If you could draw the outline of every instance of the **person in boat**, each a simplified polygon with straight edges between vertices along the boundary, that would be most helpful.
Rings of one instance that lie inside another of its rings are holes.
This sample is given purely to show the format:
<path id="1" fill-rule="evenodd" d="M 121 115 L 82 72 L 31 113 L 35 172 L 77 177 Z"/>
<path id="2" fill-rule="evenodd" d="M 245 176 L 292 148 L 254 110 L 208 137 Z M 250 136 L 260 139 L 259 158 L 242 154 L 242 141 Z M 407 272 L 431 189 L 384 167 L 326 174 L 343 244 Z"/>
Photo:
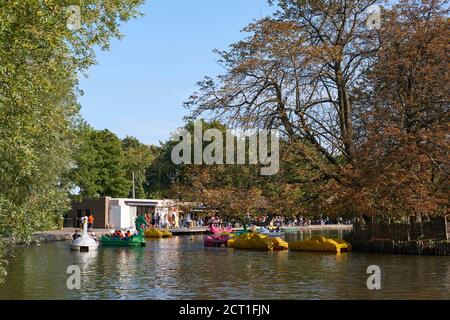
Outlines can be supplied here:
<path id="1" fill-rule="evenodd" d="M 97 237 L 95 233 L 96 232 L 92 232 L 91 234 L 91 238 L 97 242 Z"/>
<path id="2" fill-rule="evenodd" d="M 121 239 L 123 238 L 123 234 L 121 230 L 117 229 L 116 231 L 115 229 L 115 232 L 113 236 L 113 238 Z"/>
<path id="3" fill-rule="evenodd" d="M 75 230 L 75 232 L 72 237 L 72 240 L 75 240 L 81 237 L 80 233 L 79 235 L 79 230 Z"/>
<path id="4" fill-rule="evenodd" d="M 131 234 L 130 230 L 127 230 L 127 231 L 122 239 L 122 240 L 127 241 L 129 241 L 130 240 L 132 235 Z"/>

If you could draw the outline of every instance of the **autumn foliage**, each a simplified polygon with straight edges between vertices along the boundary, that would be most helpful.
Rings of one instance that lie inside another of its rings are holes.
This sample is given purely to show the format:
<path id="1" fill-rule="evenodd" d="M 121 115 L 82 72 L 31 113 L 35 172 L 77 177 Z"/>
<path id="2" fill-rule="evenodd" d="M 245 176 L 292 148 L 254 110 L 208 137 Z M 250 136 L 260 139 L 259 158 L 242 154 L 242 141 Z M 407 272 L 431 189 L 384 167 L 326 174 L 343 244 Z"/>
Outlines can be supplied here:
<path id="1" fill-rule="evenodd" d="M 224 210 L 256 211 L 263 206 L 269 212 L 294 215 L 300 213 L 308 215 L 382 215 L 399 218 L 411 215 L 445 215 L 449 213 L 449 124 L 449 48 L 450 30 L 447 1 L 431 0 L 416 1 L 405 0 L 382 10 L 382 29 L 370 30 L 366 27 L 366 10 L 377 1 L 286 1 L 279 1 L 279 10 L 274 17 L 265 18 L 250 25 L 245 30 L 251 36 L 232 45 L 228 51 L 220 52 L 220 62 L 228 71 L 216 79 L 208 78 L 199 83 L 199 89 L 186 104 L 192 111 L 192 118 L 206 116 L 224 121 L 234 127 L 279 129 L 282 133 L 281 171 L 277 177 L 264 178 L 252 176 L 246 186 L 218 184 L 214 168 L 203 168 L 193 183 L 205 200 Z"/>

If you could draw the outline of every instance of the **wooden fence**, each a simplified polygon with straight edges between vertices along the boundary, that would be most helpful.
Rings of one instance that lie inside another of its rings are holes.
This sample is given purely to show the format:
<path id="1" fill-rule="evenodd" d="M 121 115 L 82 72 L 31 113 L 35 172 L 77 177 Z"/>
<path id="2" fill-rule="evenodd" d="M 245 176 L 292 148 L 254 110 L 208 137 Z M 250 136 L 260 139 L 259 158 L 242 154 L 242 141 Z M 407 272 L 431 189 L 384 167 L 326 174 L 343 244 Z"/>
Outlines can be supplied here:
<path id="1" fill-rule="evenodd" d="M 380 222 L 364 224 L 355 223 L 353 230 L 353 238 L 356 240 L 387 240 L 400 241 L 423 240 L 449 240 L 450 236 L 450 223 L 448 222 L 449 216 L 445 218 L 442 217 L 438 218 L 433 218 L 426 222 L 414 223 L 398 223 Z"/>
<path id="2" fill-rule="evenodd" d="M 356 222 L 353 227 L 353 231 L 345 236 L 345 240 L 351 243 L 354 250 L 396 254 L 436 255 L 450 255 L 450 216 L 433 218 L 426 222 L 404 223 L 374 222 L 363 224 Z"/>

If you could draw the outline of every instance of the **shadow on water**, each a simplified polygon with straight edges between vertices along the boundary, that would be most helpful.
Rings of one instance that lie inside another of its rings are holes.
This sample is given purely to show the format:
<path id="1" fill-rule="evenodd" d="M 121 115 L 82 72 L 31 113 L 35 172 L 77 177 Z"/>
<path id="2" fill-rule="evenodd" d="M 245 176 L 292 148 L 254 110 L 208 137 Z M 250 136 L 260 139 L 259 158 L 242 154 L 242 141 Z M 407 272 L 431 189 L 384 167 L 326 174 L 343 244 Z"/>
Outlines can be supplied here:
<path id="1" fill-rule="evenodd" d="M 227 248 L 204 248 L 202 236 L 183 236 L 170 239 L 148 239 L 146 248 L 129 248 L 101 247 L 98 252 L 82 253 L 70 251 L 68 243 L 58 242 L 20 249 L 8 268 L 9 272 L 5 284 L 0 285 L 0 299 L 385 299 L 450 299 L 450 258 L 444 257 L 385 255 L 353 252 L 340 254 L 309 252 L 273 252 L 238 250 Z M 379 265 L 382 271 L 382 289 L 378 291 L 368 290 L 366 284 L 369 275 L 365 272 L 370 265 Z M 68 275 L 66 270 L 69 265 L 79 265 L 81 272 L 81 290 L 69 290 L 66 285 Z M 285 237 L 287 241 L 306 239 L 316 235 L 331 237 L 342 237 L 344 233 L 335 231 L 289 233 Z"/>

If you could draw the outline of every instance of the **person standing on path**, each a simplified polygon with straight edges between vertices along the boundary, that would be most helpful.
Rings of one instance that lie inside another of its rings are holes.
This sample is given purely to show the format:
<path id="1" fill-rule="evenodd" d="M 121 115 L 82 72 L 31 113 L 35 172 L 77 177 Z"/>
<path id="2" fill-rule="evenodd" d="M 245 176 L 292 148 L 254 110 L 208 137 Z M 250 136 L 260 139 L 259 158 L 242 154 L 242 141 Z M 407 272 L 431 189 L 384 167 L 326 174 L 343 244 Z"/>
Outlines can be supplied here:
<path id="1" fill-rule="evenodd" d="M 93 214 L 89 214 L 91 215 L 88 218 L 88 225 L 89 231 L 92 231 L 94 220 Z"/>
<path id="2" fill-rule="evenodd" d="M 155 216 L 155 221 L 157 228 L 160 228 L 160 215 L 158 211 Z"/>

